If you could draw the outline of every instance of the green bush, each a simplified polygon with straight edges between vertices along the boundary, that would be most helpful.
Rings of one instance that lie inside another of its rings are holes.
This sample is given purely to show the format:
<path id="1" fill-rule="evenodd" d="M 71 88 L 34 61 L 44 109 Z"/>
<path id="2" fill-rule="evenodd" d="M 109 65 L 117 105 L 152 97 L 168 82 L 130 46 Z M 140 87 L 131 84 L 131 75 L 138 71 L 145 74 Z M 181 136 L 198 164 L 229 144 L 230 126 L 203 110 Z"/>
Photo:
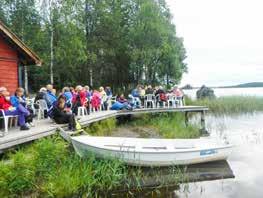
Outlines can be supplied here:
<path id="1" fill-rule="evenodd" d="M 11 154 L 9 154 L 9 160 L 7 161 L 1 161 L 0 166 L 0 193 L 1 197 L 5 197 L 10 194 L 17 195 L 23 195 L 27 193 L 29 193 L 35 190 L 35 171 L 34 160 L 32 160 L 32 156 L 25 153 L 23 149 L 21 150 Z"/>
<path id="2" fill-rule="evenodd" d="M 88 133 L 93 135 L 102 136 L 109 136 L 113 133 L 112 132 L 116 127 L 116 119 L 114 118 L 111 118 L 104 120 L 97 122 L 96 122 L 92 124 L 84 130 Z"/>
<path id="3" fill-rule="evenodd" d="M 133 126 L 143 126 L 151 128 L 153 128 L 158 132 L 161 137 L 166 138 L 196 138 L 200 136 L 200 134 L 198 126 L 190 124 L 187 127 L 185 124 L 184 115 L 180 113 L 163 113 L 159 114 L 146 114 L 142 116 L 139 116 L 135 121 L 130 124 Z"/>

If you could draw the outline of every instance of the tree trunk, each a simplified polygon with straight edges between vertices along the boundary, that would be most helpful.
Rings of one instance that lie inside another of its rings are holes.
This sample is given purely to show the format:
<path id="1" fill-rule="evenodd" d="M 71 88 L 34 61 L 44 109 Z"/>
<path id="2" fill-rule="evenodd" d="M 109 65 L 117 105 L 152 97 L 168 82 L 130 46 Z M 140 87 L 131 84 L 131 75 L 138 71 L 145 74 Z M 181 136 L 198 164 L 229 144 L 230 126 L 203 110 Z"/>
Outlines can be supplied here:
<path id="1" fill-rule="evenodd" d="M 53 47 L 54 34 L 52 22 L 51 23 L 51 30 L 50 45 L 50 82 L 53 86 L 54 82 L 54 76 L 53 72 L 54 56 L 54 45 Z"/>
<path id="2" fill-rule="evenodd" d="M 53 86 L 54 82 L 54 76 L 53 72 L 54 62 L 54 36 L 53 19 L 53 1 L 51 0 L 50 3 L 50 26 L 51 30 L 50 39 L 50 82 Z"/>
<path id="3" fill-rule="evenodd" d="M 89 14 L 91 11 L 89 3 L 89 0 L 85 0 L 85 17 L 86 39 L 86 47 L 87 57 L 86 64 L 88 72 L 89 79 L 89 83 L 92 88 L 93 84 L 93 71 L 90 63 L 89 62 L 89 54 L 91 53 L 91 49 L 89 47 L 89 41 L 91 36 L 92 22 L 88 20 L 92 20 L 90 15 Z"/>

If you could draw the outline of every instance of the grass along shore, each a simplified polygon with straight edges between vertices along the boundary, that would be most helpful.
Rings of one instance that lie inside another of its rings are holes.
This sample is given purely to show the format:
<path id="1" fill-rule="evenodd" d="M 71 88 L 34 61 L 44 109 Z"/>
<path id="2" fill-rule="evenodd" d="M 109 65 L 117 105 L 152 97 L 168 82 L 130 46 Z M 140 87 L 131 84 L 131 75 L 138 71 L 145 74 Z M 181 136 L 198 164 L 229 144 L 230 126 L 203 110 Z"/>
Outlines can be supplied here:
<path id="1" fill-rule="evenodd" d="M 12 150 L 2 156 L 0 163 L 0 197 L 83 197 L 93 197 L 106 195 L 115 189 L 141 190 L 149 175 L 145 174 L 139 167 L 135 168 L 131 168 L 119 161 L 114 159 L 110 160 L 99 160 L 92 156 L 82 159 L 76 154 L 72 146 L 57 135 L 39 140 L 31 144 L 22 146 L 16 150 Z M 198 129 L 193 126 L 187 127 L 184 126 L 183 117 L 176 114 L 162 114 L 158 116 L 154 115 L 142 116 L 131 121 L 130 127 L 144 126 L 145 127 L 154 127 L 161 137 L 172 138 L 170 137 L 192 138 L 200 135 Z M 110 136 L 114 130 L 118 127 L 116 119 L 113 118 L 95 123 L 85 129 L 90 135 L 106 135 Z M 169 177 L 162 180 L 162 177 L 153 171 L 149 171 L 155 177 L 154 181 L 158 182 L 158 186 L 167 184 L 167 182 L 176 184 L 185 179 L 182 170 L 175 167 L 169 167 L 171 173 Z M 128 123 L 120 125 L 123 126 Z"/>
<path id="2" fill-rule="evenodd" d="M 186 98 L 186 104 L 189 105 L 196 105 L 205 106 L 209 107 L 209 112 L 210 112 L 215 115 L 232 115 L 246 113 L 250 113 L 259 112 L 263 111 L 263 97 L 249 96 L 226 96 L 222 97 L 219 97 L 214 99 L 194 100 L 189 99 L 191 98 Z"/>
<path id="3" fill-rule="evenodd" d="M 128 126 L 135 127 L 142 127 L 151 129 L 157 133 L 159 137 L 166 138 L 195 138 L 200 137 L 200 126 L 194 125 L 190 123 L 189 122 L 189 126 L 185 127 L 185 121 L 184 114 L 180 113 L 160 113 L 158 114 L 151 114 L 139 115 L 134 121 L 127 123 Z"/>
<path id="4" fill-rule="evenodd" d="M 17 150 L 11 151 L 3 156 L 0 162 L 0 197 L 19 197 L 23 196 L 44 197 L 78 197 L 82 196 L 91 197 L 95 197 L 102 193 L 107 193 L 115 189 L 122 188 L 128 189 L 133 188 L 141 189 L 141 182 L 145 177 L 140 168 L 130 168 L 121 162 L 116 160 L 99 160 L 92 156 L 86 159 L 82 159 L 76 155 L 71 145 L 66 142 L 59 136 L 52 136 L 52 137 L 41 139 L 29 145 L 23 146 Z M 143 127 L 156 132 L 160 138 L 195 138 L 200 136 L 199 127 L 192 125 L 186 127 L 184 123 L 184 118 L 182 114 L 178 113 L 163 113 L 161 114 L 149 114 L 141 115 L 125 123 L 120 124 L 121 127 L 129 127 L 134 128 Z M 220 97 L 213 100 L 194 100 L 187 99 L 186 104 L 208 106 L 212 114 L 216 115 L 229 114 L 252 113 L 258 111 L 263 111 L 263 98 L 256 97 L 232 96 L 230 97 Z M 113 118 L 95 123 L 85 129 L 90 135 L 111 136 L 114 131 L 118 126 L 116 119 Z M 178 182 L 185 176 L 173 167 L 170 181 Z"/>

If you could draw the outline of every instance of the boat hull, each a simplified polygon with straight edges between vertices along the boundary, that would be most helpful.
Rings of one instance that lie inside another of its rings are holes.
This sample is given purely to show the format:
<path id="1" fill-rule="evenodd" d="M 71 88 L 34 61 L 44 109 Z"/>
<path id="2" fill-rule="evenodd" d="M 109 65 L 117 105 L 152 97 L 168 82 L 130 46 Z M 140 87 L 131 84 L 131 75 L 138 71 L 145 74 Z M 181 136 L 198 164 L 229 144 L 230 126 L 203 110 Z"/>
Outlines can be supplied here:
<path id="1" fill-rule="evenodd" d="M 135 149 L 120 148 L 119 150 L 115 149 L 103 148 L 88 144 L 77 140 L 73 138 L 72 141 L 75 151 L 82 157 L 88 156 L 94 154 L 96 157 L 109 159 L 112 158 L 120 160 L 130 165 L 137 166 L 161 166 L 184 165 L 202 163 L 221 160 L 225 160 L 229 156 L 232 151 L 232 145 L 221 145 L 210 147 L 209 146 L 198 149 L 181 149 L 173 151 L 170 150 L 166 151 L 159 151 L 161 150 L 153 151 L 149 151 L 145 152 L 141 150 L 139 152 Z"/>

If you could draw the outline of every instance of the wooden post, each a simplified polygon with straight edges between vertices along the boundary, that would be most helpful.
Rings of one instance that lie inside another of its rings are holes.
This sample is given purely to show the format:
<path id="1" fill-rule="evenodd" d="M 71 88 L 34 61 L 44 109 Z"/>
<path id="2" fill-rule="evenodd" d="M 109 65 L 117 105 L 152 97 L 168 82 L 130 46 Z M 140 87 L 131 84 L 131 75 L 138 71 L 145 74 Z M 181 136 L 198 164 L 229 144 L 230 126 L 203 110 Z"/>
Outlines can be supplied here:
<path id="1" fill-rule="evenodd" d="M 188 112 L 185 112 L 185 123 L 186 127 L 188 127 L 189 121 Z"/>
<path id="2" fill-rule="evenodd" d="M 206 130 L 205 119 L 205 111 L 201 111 L 201 130 L 200 130 L 203 136 L 204 135 L 208 135 L 208 131 Z"/>
<path id="3" fill-rule="evenodd" d="M 24 67 L 24 81 L 25 85 L 24 83 L 25 90 L 25 94 L 27 97 L 28 93 L 28 72 L 26 64 Z"/>

